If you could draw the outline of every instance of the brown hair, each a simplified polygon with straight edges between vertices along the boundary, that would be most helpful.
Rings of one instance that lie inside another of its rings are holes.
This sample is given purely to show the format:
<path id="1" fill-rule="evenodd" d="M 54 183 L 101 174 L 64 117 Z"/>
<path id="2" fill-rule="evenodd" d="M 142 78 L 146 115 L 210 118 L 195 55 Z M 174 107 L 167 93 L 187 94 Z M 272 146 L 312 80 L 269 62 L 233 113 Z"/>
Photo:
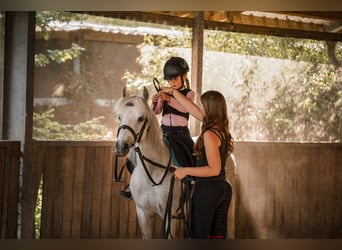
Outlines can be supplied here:
<path id="1" fill-rule="evenodd" d="M 233 153 L 234 146 L 233 139 L 230 133 L 229 128 L 229 121 L 227 113 L 227 107 L 225 99 L 223 95 L 219 92 L 214 90 L 210 90 L 202 94 L 200 99 L 204 110 L 204 117 L 202 122 L 201 133 L 196 142 L 194 148 L 195 155 L 199 158 L 202 156 L 202 150 L 204 146 L 204 142 L 203 137 L 204 132 L 211 129 L 214 129 L 220 133 L 223 137 L 227 139 L 227 150 Z"/>

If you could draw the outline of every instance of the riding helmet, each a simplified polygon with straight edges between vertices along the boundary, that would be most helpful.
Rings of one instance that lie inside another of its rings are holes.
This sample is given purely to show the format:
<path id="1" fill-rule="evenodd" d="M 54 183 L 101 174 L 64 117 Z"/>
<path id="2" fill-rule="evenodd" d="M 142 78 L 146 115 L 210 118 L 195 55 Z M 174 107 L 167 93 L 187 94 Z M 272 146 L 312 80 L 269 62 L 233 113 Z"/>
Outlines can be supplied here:
<path id="1" fill-rule="evenodd" d="M 188 72 L 189 71 L 189 67 L 187 63 L 183 58 L 179 57 L 172 57 L 165 63 L 163 71 L 164 73 L 164 79 L 167 80 L 177 76 Z"/>

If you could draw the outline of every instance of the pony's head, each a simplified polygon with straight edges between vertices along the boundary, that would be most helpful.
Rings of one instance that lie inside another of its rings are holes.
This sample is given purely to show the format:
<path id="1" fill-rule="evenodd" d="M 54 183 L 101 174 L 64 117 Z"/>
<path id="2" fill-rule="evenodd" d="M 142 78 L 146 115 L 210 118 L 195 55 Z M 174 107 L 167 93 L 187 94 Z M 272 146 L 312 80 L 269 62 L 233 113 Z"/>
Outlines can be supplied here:
<path id="1" fill-rule="evenodd" d="M 159 125 L 155 115 L 147 103 L 149 96 L 147 88 L 144 87 L 143 96 L 139 96 L 137 95 L 131 96 L 127 94 L 126 88 L 124 88 L 122 92 L 122 96 L 117 102 L 115 106 L 115 112 L 116 116 L 119 121 L 119 125 L 117 133 L 117 136 L 114 148 L 116 155 L 121 156 L 126 156 L 131 148 L 137 143 L 142 142 L 146 137 L 148 135 L 153 137 L 153 131 L 151 134 L 151 131 L 158 129 Z"/>

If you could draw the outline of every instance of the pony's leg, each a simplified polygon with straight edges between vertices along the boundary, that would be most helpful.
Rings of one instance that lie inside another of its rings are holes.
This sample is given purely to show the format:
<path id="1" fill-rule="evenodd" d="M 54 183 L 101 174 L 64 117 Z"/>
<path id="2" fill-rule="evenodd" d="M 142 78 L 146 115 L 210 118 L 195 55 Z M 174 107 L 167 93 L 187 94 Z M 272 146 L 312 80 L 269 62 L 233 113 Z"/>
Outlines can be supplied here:
<path id="1" fill-rule="evenodd" d="M 152 239 L 152 236 L 154 224 L 153 216 L 148 215 L 142 208 L 137 207 L 137 210 L 136 210 L 139 223 L 143 239 Z"/>

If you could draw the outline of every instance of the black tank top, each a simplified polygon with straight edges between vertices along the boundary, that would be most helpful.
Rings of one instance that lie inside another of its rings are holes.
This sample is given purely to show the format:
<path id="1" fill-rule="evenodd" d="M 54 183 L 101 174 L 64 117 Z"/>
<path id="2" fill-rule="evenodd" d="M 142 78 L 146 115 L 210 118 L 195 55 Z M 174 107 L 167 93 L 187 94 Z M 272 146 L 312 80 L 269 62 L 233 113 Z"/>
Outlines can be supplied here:
<path id="1" fill-rule="evenodd" d="M 217 180 L 226 179 L 226 174 L 225 167 L 227 158 L 229 153 L 228 150 L 228 142 L 227 138 L 223 138 L 221 134 L 217 131 L 213 129 L 209 130 L 213 132 L 220 138 L 221 144 L 219 148 L 221 161 L 221 170 L 219 175 L 218 176 L 208 177 L 194 177 L 195 180 Z M 207 158 L 206 158 L 204 146 L 202 150 L 202 155 L 201 159 L 196 159 L 196 161 L 195 166 L 198 167 L 203 166 L 207 166 L 208 164 Z"/>

